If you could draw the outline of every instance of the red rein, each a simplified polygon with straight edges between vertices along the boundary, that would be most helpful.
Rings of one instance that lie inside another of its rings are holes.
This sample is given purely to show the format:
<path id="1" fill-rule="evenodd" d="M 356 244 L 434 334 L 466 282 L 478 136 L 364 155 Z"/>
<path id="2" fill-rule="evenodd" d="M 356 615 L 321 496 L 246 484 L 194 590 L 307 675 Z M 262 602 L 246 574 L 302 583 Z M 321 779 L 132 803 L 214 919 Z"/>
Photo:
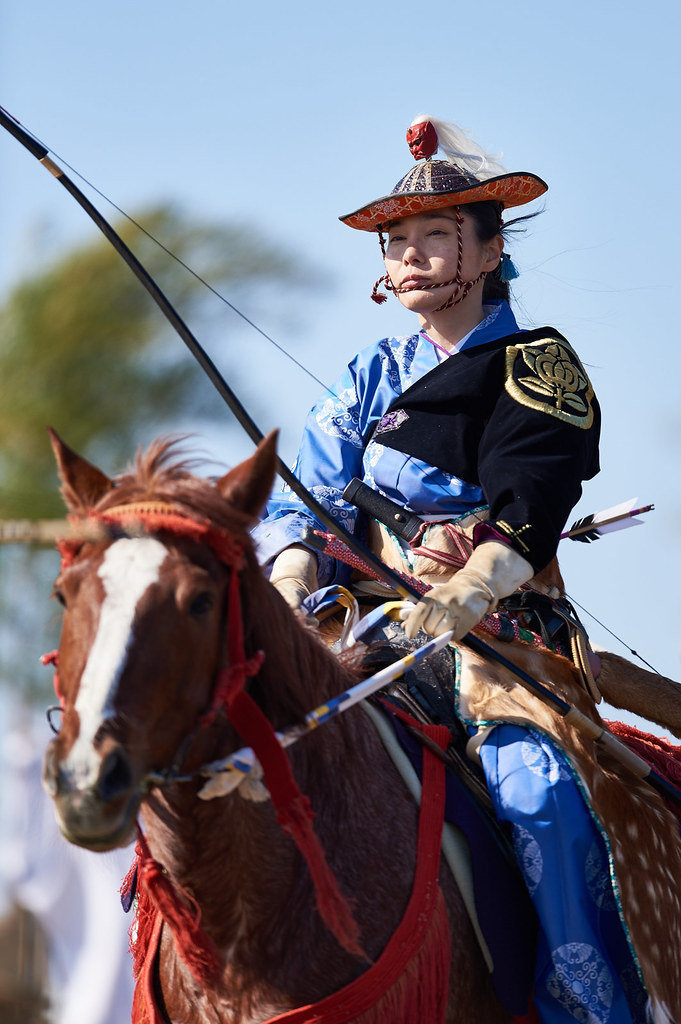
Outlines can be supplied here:
<path id="1" fill-rule="evenodd" d="M 245 564 L 243 544 L 209 522 L 190 518 L 172 505 L 156 502 L 144 502 L 113 508 L 90 517 L 105 526 L 117 524 L 151 532 L 164 531 L 210 545 L 221 562 L 232 569 L 229 590 L 227 626 L 228 666 L 218 674 L 210 704 L 199 723 L 201 727 L 208 727 L 221 712 L 225 712 L 232 725 L 253 749 L 263 768 L 265 784 L 269 790 L 278 821 L 295 842 L 308 865 L 315 889 L 318 910 L 326 925 L 345 949 L 356 956 L 363 957 L 357 924 L 332 872 L 312 825 L 314 815 L 308 799 L 299 790 L 286 755 L 266 717 L 244 689 L 246 680 L 258 672 L 264 659 L 263 651 L 246 659 L 240 593 L 240 573 Z M 140 895 L 143 902 L 145 893 L 171 929 L 178 951 L 200 984 L 209 985 L 217 982 L 223 966 L 211 939 L 199 925 L 198 908 L 192 910 L 150 854 L 142 836 L 138 851 Z M 63 566 L 69 566 L 78 552 L 80 543 L 68 542 L 59 546 Z M 150 930 L 142 927 L 139 937 L 141 947 L 150 939 Z"/>
<path id="2" fill-rule="evenodd" d="M 268 1024 L 347 1024 L 361 1015 L 366 1024 L 393 1024 L 397 1021 L 433 1023 L 444 1021 L 449 992 L 450 938 L 448 919 L 443 895 L 438 882 L 441 841 L 445 802 L 445 780 L 444 763 L 428 749 L 423 747 L 423 782 L 418 831 L 417 865 L 410 899 L 403 918 L 378 960 L 355 981 L 317 1003 L 290 1011 L 269 1019 Z M 405 714 L 399 715 L 424 731 L 443 751 L 452 737 L 445 726 L 423 726 Z"/>
<path id="3" fill-rule="evenodd" d="M 324 999 L 280 1014 L 268 1020 L 268 1024 L 349 1024 L 360 1017 L 365 1024 L 394 1024 L 398 1022 L 422 1022 L 432 1024 L 444 1020 L 449 993 L 450 937 L 448 918 L 443 895 L 438 883 L 441 838 L 446 793 L 444 763 L 428 749 L 423 749 L 423 786 L 418 831 L 417 863 L 410 899 L 401 922 L 378 959 L 357 979 Z M 150 922 L 148 955 L 141 967 L 140 984 L 136 990 L 133 1017 L 134 1024 L 163 1024 L 164 1019 L 157 1006 L 153 980 L 155 971 L 154 965 L 160 942 L 159 920 Z M 451 735 L 445 727 L 419 725 L 442 750 L 446 749 Z M 405 721 L 415 721 L 403 713 Z"/>

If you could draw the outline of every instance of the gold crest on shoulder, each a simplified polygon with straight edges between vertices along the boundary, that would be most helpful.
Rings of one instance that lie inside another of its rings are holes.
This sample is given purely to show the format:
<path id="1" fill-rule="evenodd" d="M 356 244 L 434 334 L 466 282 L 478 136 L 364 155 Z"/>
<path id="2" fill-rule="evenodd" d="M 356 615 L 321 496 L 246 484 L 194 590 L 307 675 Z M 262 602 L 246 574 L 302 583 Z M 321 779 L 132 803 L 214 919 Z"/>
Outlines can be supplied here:
<path id="1" fill-rule="evenodd" d="M 588 429 L 593 423 L 593 388 L 577 356 L 566 343 L 545 339 L 523 345 L 509 346 L 506 351 L 506 390 L 511 397 L 522 405 L 548 414 L 583 429 Z"/>

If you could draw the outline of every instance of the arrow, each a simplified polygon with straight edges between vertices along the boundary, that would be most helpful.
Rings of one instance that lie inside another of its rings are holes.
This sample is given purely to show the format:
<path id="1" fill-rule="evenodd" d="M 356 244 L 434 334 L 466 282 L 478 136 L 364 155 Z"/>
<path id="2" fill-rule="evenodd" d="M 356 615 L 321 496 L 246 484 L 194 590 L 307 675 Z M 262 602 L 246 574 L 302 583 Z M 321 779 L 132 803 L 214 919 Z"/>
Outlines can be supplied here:
<path id="1" fill-rule="evenodd" d="M 633 518 L 655 509 L 653 504 L 634 508 L 638 498 L 633 498 L 618 505 L 576 520 L 569 529 L 560 536 L 560 540 L 569 538 L 573 540 L 587 543 L 597 540 L 603 535 L 633 526 L 642 525 L 642 520 Z"/>

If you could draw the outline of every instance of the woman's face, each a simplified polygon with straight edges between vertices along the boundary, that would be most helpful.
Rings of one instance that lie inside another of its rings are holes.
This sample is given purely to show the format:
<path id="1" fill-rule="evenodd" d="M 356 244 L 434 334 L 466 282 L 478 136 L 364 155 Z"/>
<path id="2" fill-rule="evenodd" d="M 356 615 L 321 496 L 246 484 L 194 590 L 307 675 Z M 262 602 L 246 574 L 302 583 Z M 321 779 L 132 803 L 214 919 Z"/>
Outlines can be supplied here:
<path id="1" fill-rule="evenodd" d="M 418 313 L 428 313 L 437 309 L 448 296 L 448 289 L 423 290 L 422 285 L 448 282 L 456 276 L 458 259 L 458 238 L 455 209 L 450 208 L 411 215 L 392 223 L 389 228 L 385 262 L 387 272 L 395 288 L 409 290 L 398 293 L 398 298 L 406 308 Z M 502 246 L 500 235 L 490 242 L 482 243 L 478 240 L 473 219 L 462 210 L 462 226 L 463 256 L 460 277 L 462 281 L 474 281 L 482 271 L 490 272 L 498 263 Z"/>

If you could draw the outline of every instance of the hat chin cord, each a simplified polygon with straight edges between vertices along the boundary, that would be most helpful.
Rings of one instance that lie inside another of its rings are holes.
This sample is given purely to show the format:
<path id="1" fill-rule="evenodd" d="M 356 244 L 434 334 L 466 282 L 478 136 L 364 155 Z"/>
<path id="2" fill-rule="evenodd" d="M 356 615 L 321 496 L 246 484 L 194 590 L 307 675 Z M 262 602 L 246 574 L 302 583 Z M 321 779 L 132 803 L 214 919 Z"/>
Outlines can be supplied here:
<path id="1" fill-rule="evenodd" d="M 418 289 L 395 287 L 387 273 L 378 279 L 375 284 L 371 296 L 372 300 L 379 304 L 385 303 L 387 296 L 379 292 L 380 285 L 385 282 L 385 290 L 396 295 L 412 291 L 427 291 L 454 286 L 454 290 L 448 299 L 432 312 L 436 313 L 451 308 L 464 300 L 474 286 L 486 276 L 487 272 L 483 271 L 472 281 L 462 281 L 461 274 L 463 255 L 463 239 L 462 230 L 463 220 L 459 207 L 455 206 L 455 218 L 457 233 L 458 252 L 456 274 L 454 278 L 444 282 L 425 284 Z M 377 229 L 382 253 L 385 259 L 385 242 L 382 231 L 382 225 L 378 225 Z"/>

